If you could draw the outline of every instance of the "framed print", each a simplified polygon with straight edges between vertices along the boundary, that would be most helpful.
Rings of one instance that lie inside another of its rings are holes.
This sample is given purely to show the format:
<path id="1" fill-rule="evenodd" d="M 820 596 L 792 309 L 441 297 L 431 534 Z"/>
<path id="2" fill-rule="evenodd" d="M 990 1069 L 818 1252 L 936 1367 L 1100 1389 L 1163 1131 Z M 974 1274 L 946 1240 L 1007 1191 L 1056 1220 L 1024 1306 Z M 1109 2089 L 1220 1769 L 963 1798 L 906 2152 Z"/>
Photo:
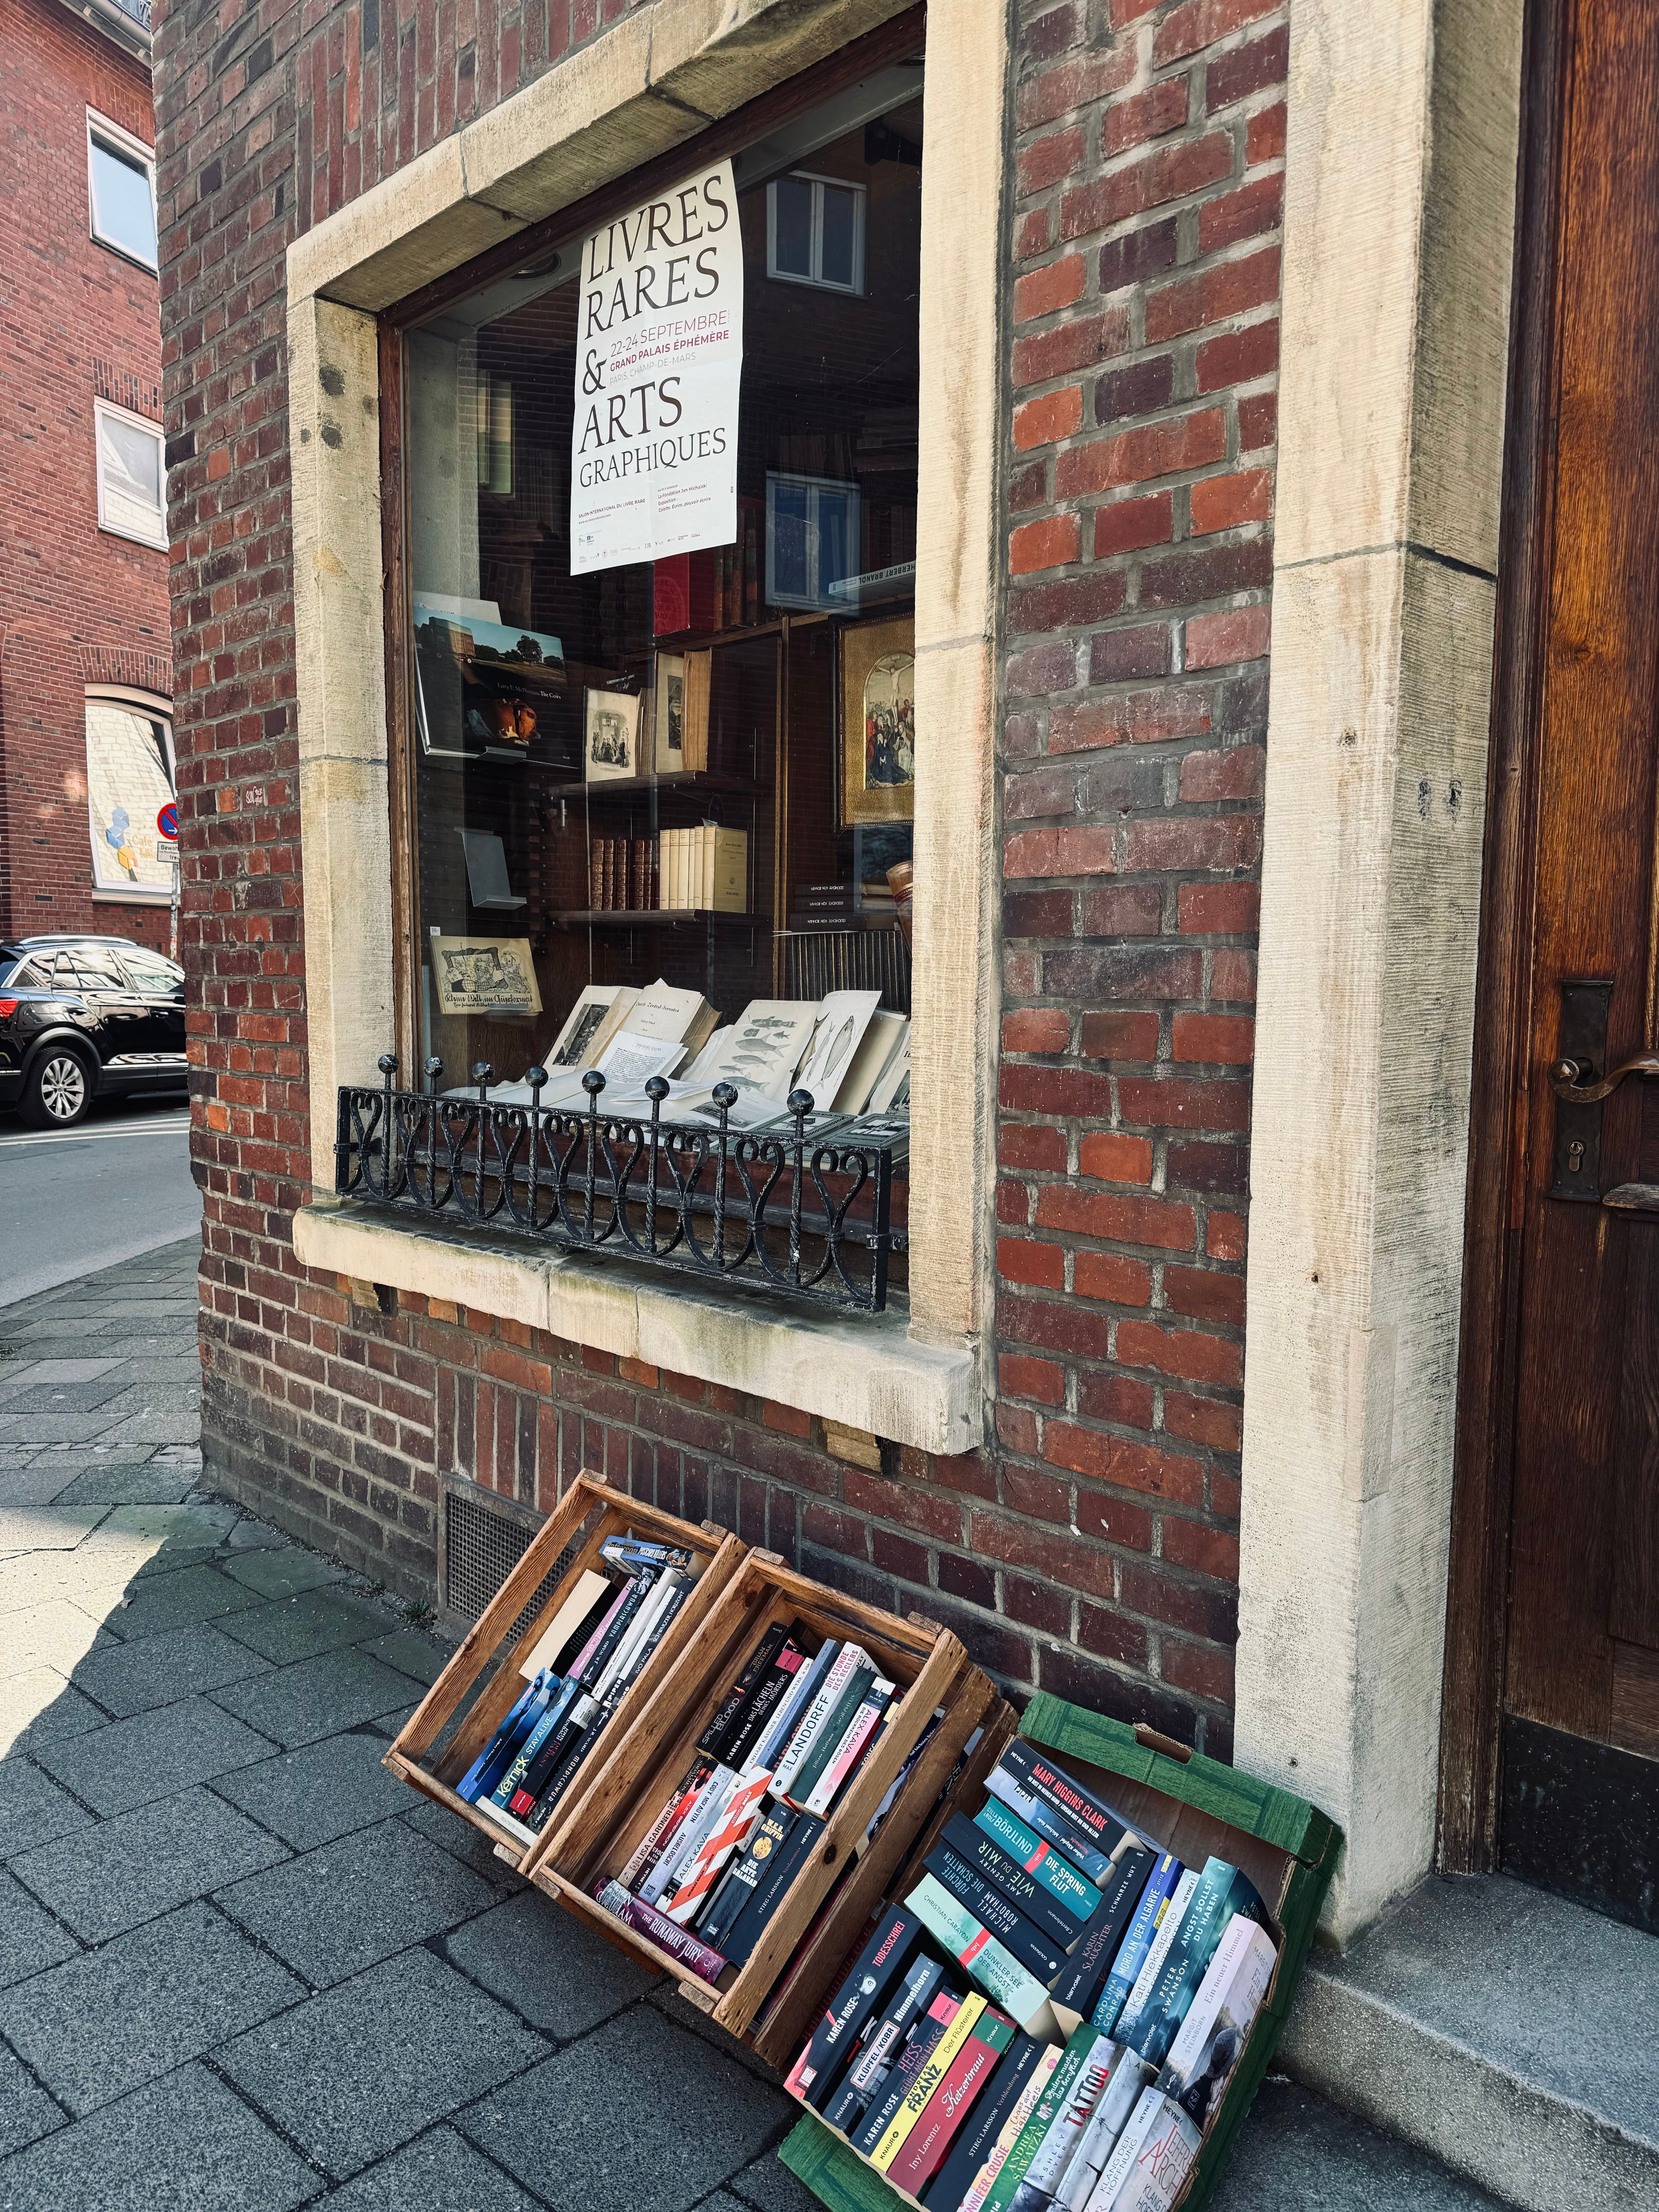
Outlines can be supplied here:
<path id="1" fill-rule="evenodd" d="M 633 777 L 640 773 L 638 756 L 641 701 L 638 695 L 616 691 L 587 690 L 585 694 L 585 780 L 589 782 Z"/>
<path id="2" fill-rule="evenodd" d="M 538 1015 L 542 1007 L 529 939 L 434 935 L 430 939 L 430 958 L 441 1011 L 445 1015 L 481 1015 L 506 1018 Z"/>
<path id="3" fill-rule="evenodd" d="M 913 616 L 907 616 L 842 629 L 839 638 L 842 742 L 842 818 L 843 824 L 913 819 L 915 772 L 915 667 Z"/>
<path id="4" fill-rule="evenodd" d="M 682 773 L 685 766 L 684 743 L 684 721 L 685 663 L 684 656 L 659 653 L 656 658 L 654 697 L 654 769 L 658 775 Z"/>

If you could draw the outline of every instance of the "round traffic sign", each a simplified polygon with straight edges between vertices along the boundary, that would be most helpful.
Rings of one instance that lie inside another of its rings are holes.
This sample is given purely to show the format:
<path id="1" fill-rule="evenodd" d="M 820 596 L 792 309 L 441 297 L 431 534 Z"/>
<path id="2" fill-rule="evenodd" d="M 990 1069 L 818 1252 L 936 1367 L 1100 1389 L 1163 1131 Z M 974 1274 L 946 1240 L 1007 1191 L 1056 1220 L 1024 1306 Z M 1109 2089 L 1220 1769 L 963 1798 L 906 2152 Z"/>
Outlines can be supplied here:
<path id="1" fill-rule="evenodd" d="M 158 811 L 156 824 L 158 834 L 163 840 L 176 841 L 178 835 L 178 820 L 176 802 L 167 802 Z"/>

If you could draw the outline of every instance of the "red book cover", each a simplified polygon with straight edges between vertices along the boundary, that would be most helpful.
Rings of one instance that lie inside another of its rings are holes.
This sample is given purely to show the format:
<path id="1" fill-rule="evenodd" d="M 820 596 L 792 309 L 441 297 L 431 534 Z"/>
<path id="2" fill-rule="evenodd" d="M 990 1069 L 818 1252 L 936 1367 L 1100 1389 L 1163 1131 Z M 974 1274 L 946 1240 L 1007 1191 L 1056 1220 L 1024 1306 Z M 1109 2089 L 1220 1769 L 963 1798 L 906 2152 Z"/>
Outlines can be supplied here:
<path id="1" fill-rule="evenodd" d="M 933 2094 L 885 2174 L 890 2185 L 918 2197 L 933 2179 L 978 2095 L 986 2087 L 1016 2033 L 1015 2023 L 1005 2015 L 988 2008 Z"/>

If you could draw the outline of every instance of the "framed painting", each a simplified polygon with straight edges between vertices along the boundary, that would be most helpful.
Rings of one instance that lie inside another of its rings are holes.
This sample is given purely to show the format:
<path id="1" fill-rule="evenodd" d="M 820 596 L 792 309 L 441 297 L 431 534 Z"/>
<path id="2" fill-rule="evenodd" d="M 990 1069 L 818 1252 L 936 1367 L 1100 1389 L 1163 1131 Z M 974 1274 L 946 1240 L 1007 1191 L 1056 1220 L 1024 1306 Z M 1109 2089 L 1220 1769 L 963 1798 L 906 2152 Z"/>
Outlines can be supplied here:
<path id="1" fill-rule="evenodd" d="M 914 617 L 906 616 L 846 627 L 840 634 L 841 809 L 842 824 L 913 819 L 915 781 L 915 675 Z"/>

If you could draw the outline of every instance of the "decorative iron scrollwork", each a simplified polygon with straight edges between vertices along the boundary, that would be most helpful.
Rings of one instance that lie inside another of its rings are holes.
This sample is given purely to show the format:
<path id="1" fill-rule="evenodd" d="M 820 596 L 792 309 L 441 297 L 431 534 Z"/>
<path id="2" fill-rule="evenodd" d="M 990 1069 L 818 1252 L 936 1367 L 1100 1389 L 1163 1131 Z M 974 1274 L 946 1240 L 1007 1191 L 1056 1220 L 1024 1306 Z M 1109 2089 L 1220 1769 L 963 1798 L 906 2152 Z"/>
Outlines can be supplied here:
<path id="1" fill-rule="evenodd" d="M 423 1091 L 398 1090 L 395 1054 L 380 1055 L 381 1087 L 343 1085 L 338 1091 L 335 1189 L 340 1196 L 489 1230 L 515 1231 L 572 1251 L 608 1251 L 705 1278 L 767 1285 L 780 1292 L 859 1311 L 882 1311 L 886 1303 L 890 1254 L 907 1241 L 890 1226 L 894 1145 L 847 1130 L 809 1133 L 815 1100 L 804 1090 L 792 1093 L 781 1126 L 751 1132 L 730 1126 L 738 1092 L 724 1083 L 712 1091 L 715 1119 L 704 1124 L 663 1121 L 669 1083 L 655 1076 L 644 1085 L 649 1116 L 604 1112 L 605 1077 L 592 1070 L 581 1078 L 587 1108 L 544 1108 L 544 1068 L 528 1071 L 531 1105 L 490 1100 L 493 1068 L 481 1062 L 471 1071 L 477 1093 L 439 1093 L 442 1061 L 425 1061 Z"/>

